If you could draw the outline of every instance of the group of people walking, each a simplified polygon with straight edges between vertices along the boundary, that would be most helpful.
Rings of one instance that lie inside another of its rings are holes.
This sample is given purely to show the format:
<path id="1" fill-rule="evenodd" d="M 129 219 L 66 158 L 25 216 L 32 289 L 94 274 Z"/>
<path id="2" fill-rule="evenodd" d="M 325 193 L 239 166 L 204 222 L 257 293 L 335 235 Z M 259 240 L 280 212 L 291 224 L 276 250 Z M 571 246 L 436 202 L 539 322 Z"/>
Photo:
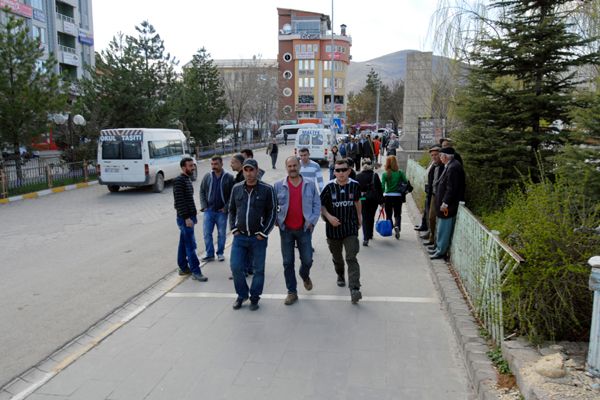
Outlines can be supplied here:
<path id="1" fill-rule="evenodd" d="M 341 287 L 346 286 L 345 264 L 348 265 L 348 285 L 352 303 L 357 303 L 362 297 L 360 290 L 360 269 L 356 256 L 358 252 L 358 231 L 362 222 L 360 194 L 358 183 L 349 179 L 351 168 L 345 159 L 337 160 L 334 172 L 337 178 L 325 185 L 318 165 L 309 159 L 309 149 L 300 149 L 300 159 L 292 155 L 285 160 L 287 176 L 272 186 L 261 180 L 262 175 L 257 162 L 250 151 L 232 156 L 231 166 L 236 176 L 224 171 L 222 157 L 216 156 L 211 157 L 211 171 L 204 176 L 200 185 L 200 211 L 205 214 L 203 227 L 206 252 L 202 260 L 206 262 L 217 260 L 225 261 L 224 252 L 227 221 L 233 237 L 230 261 L 233 282 L 237 296 L 232 309 L 240 309 L 246 301 L 250 301 L 249 310 L 257 310 L 264 285 L 264 271 L 268 237 L 275 225 L 279 228 L 285 281 L 288 293 L 284 301 L 286 305 L 294 304 L 298 299 L 294 260 L 295 248 L 298 248 L 301 263 L 299 273 L 305 290 L 312 290 L 313 284 L 310 275 L 313 259 L 312 232 L 320 217 L 325 219 L 327 242 L 332 255 L 337 285 Z M 180 236 L 178 263 L 180 275 L 192 274 L 192 279 L 204 282 L 209 279 L 202 273 L 196 250 L 194 227 L 197 223 L 197 213 L 191 179 L 195 167 L 192 158 L 183 158 L 180 164 L 183 173 L 174 181 L 174 197 Z M 213 243 L 213 232 L 216 225 L 218 231 L 216 253 Z M 251 285 L 245 279 L 252 274 Z"/>

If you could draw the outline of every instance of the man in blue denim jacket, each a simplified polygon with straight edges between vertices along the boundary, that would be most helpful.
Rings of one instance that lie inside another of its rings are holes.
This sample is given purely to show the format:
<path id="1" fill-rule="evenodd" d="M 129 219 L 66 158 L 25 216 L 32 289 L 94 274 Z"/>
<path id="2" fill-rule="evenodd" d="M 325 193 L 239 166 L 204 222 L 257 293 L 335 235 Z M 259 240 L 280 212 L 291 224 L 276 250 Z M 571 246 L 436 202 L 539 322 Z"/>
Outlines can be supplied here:
<path id="1" fill-rule="evenodd" d="M 313 260 L 312 231 L 320 216 L 320 197 L 313 180 L 303 178 L 300 174 L 300 162 L 295 156 L 287 157 L 285 164 L 288 176 L 282 180 L 275 183 L 274 187 L 278 202 L 277 223 L 280 231 L 281 241 L 281 247 L 286 285 L 288 294 L 284 302 L 285 305 L 291 305 L 298 300 L 294 261 L 295 257 L 294 248 L 296 244 L 299 250 L 301 263 L 299 274 L 303 281 L 306 290 L 311 290 L 313 285 L 309 275 Z"/>

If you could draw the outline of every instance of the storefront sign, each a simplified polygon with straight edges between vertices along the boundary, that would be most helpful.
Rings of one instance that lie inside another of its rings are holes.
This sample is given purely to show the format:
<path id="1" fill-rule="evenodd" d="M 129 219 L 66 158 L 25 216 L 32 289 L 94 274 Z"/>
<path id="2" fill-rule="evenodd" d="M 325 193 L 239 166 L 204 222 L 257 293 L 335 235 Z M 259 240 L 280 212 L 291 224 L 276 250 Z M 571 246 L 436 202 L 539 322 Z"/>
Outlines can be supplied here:
<path id="1" fill-rule="evenodd" d="M 65 21 L 63 21 L 64 31 L 64 32 L 72 35 L 75 36 L 77 35 L 77 32 L 75 24 Z"/>
<path id="2" fill-rule="evenodd" d="M 27 18 L 33 18 L 33 8 L 27 5 L 21 3 L 16 0 L 0 0 L 0 9 L 7 7 L 14 13 L 23 16 Z"/>
<path id="3" fill-rule="evenodd" d="M 93 46 L 94 44 L 94 38 L 88 35 L 83 33 L 79 33 L 78 39 L 79 37 L 79 42 L 86 45 Z"/>
<path id="4" fill-rule="evenodd" d="M 297 59 L 316 59 L 316 53 L 311 51 L 312 52 L 296 52 L 295 57 Z"/>
<path id="5" fill-rule="evenodd" d="M 297 103 L 295 109 L 296 107 L 296 111 L 316 111 L 316 104 L 312 103 Z"/>
<path id="6" fill-rule="evenodd" d="M 419 118 L 418 123 L 418 149 L 421 150 L 427 149 L 436 144 L 439 144 L 439 141 L 441 138 L 446 136 L 445 127 L 445 119 Z"/>
<path id="7" fill-rule="evenodd" d="M 40 10 L 34 8 L 33 11 L 33 18 L 41 22 L 46 22 L 46 16 L 44 12 Z"/>

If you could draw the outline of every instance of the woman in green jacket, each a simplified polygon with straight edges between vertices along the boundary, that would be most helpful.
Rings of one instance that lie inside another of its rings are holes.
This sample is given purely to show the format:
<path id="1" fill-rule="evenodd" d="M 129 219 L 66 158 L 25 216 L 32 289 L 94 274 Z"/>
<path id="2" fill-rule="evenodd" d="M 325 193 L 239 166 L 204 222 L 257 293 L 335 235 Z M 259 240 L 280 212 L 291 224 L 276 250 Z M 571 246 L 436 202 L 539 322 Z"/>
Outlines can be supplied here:
<path id="1" fill-rule="evenodd" d="M 400 238 L 401 215 L 402 211 L 402 203 L 405 202 L 405 194 L 401 192 L 400 184 L 408 182 L 404 172 L 399 169 L 396 157 L 394 154 L 386 158 L 385 167 L 384 166 L 385 171 L 382 175 L 382 179 L 381 179 L 384 196 L 384 205 L 386 217 L 389 221 L 395 221 L 394 228 L 396 240 Z M 391 217 L 394 216 L 394 220 Z"/>

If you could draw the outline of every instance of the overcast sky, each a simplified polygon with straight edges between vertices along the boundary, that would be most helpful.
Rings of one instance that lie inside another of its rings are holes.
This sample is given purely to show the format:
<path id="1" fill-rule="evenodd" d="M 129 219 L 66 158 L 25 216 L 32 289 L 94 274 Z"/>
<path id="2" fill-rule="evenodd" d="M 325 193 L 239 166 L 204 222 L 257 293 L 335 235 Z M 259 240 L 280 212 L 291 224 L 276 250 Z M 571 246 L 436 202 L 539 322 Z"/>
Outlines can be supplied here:
<path id="1" fill-rule="evenodd" d="M 166 49 L 182 63 L 186 63 L 199 48 L 205 47 L 214 59 L 236 58 L 250 58 L 255 54 L 267 58 L 277 58 L 277 7 L 304 10 L 331 15 L 331 0 L 214 0 L 208 1 L 168 0 L 94 0 L 93 5 L 95 49 L 99 51 L 106 48 L 108 43 L 116 33 L 135 34 L 134 26 L 146 19 L 152 24 L 165 42 Z M 347 31 L 353 41 L 351 52 L 354 61 L 364 61 L 397 51 L 406 49 L 431 50 L 426 42 L 430 18 L 439 0 L 334 0 L 334 25 L 336 34 L 340 33 L 339 25 L 343 23 L 348 26 Z"/>

